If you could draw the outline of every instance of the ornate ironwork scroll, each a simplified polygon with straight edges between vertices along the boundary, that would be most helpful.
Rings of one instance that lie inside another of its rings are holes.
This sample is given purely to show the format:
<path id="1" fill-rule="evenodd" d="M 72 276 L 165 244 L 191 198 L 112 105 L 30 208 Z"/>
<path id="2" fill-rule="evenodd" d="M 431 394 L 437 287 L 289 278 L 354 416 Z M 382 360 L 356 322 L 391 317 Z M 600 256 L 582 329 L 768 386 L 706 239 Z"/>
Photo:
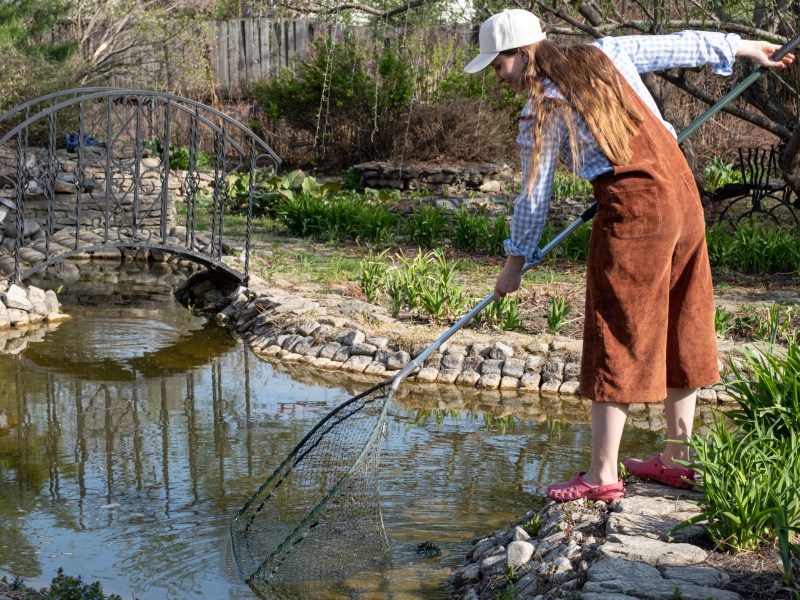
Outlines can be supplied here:
<path id="1" fill-rule="evenodd" d="M 275 173 L 282 161 L 262 139 L 236 120 L 204 104 L 172 94 L 114 88 L 87 88 L 62 91 L 32 100 L 0 116 L 0 126 L 7 130 L 0 138 L 0 152 L 11 141 L 10 152 L 0 153 L 0 198 L 16 209 L 16 239 L 12 265 L 0 255 L 0 275 L 20 280 L 59 261 L 78 254 L 115 250 L 140 254 L 162 251 L 221 271 L 242 282 L 249 278 L 253 199 L 258 190 L 255 173 Z M 248 200 L 241 214 L 246 217 L 243 274 L 224 262 L 224 252 L 231 242 L 226 225 L 226 211 L 231 211 L 230 177 L 249 175 Z M 35 242 L 38 254 L 20 251 Z"/>

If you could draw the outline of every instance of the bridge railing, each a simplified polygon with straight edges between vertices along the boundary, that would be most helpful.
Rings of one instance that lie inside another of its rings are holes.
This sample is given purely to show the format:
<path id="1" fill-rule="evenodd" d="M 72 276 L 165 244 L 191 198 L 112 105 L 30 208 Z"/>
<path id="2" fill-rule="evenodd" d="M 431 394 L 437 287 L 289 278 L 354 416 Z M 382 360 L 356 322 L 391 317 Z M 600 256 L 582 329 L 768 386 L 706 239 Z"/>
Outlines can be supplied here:
<path id="1" fill-rule="evenodd" d="M 248 278 L 254 196 L 260 183 L 273 175 L 282 161 L 263 140 L 238 121 L 202 103 L 170 94 L 114 88 L 86 88 L 65 91 L 38 98 L 0 116 L 0 188 L 0 198 L 8 214 L 0 227 L 5 256 L 0 250 L 0 274 L 19 280 L 54 263 L 74 255 L 118 249 L 134 252 L 165 251 L 221 271 L 243 281 Z M 244 269 L 233 269 L 222 258 L 232 240 L 225 223 L 232 205 L 229 178 L 244 174 L 249 175 L 245 233 L 236 236 L 236 244 L 243 243 Z"/>

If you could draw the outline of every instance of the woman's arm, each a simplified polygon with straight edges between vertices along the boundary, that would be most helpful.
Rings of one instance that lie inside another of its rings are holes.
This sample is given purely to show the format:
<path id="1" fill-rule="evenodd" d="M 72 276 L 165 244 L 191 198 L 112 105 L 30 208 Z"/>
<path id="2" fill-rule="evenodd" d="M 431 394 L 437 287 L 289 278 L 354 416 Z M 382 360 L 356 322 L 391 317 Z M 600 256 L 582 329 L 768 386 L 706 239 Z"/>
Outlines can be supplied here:
<path id="1" fill-rule="evenodd" d="M 773 68 L 784 68 L 792 64 L 794 60 L 794 55 L 790 53 L 785 56 L 779 61 L 774 61 L 770 58 L 781 46 L 764 41 L 754 40 L 742 40 L 736 53 L 736 57 L 744 57 L 749 58 L 761 66 Z"/>

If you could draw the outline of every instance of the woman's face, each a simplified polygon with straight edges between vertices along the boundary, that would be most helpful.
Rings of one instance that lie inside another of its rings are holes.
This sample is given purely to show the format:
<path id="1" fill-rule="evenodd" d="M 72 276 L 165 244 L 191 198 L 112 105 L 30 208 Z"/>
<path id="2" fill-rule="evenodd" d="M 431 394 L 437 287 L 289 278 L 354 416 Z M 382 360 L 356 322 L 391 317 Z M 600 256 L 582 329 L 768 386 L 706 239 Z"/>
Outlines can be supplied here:
<path id="1" fill-rule="evenodd" d="M 523 51 L 518 51 L 511 54 L 506 54 L 502 53 L 497 55 L 491 64 L 494 70 L 497 82 L 508 85 L 510 88 L 519 93 L 524 91 L 524 87 L 522 83 L 522 78 L 527 66 L 527 53 Z"/>

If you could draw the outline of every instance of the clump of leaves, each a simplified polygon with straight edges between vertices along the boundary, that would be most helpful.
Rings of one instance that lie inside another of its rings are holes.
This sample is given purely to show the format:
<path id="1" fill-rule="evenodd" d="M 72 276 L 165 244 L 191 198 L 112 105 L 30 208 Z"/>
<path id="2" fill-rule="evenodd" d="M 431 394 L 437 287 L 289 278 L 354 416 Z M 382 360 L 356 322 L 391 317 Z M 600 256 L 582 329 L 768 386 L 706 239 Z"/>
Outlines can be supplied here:
<path id="1" fill-rule="evenodd" d="M 571 306 L 567 304 L 565 298 L 562 296 L 554 296 L 551 301 L 550 308 L 547 317 L 547 324 L 550 331 L 556 334 L 562 330 L 568 323 L 567 317 L 571 311 Z"/>

